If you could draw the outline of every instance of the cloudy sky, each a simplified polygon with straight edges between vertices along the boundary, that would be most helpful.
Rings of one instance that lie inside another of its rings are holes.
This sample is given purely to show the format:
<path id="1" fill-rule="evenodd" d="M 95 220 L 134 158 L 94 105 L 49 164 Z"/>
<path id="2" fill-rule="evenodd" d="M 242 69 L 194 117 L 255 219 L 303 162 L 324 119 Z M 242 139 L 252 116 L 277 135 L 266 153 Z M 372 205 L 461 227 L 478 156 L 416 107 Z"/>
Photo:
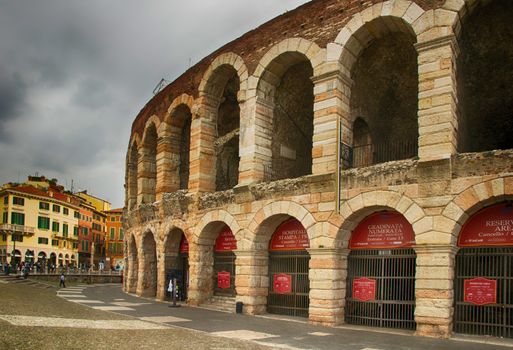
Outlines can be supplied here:
<path id="1" fill-rule="evenodd" d="M 221 46 L 270 19 L 307 1 L 303 0 L 191 0 L 187 1 L 167 0 L 0 0 L 0 183 L 24 181 L 30 173 L 57 179 L 69 189 L 73 180 L 75 190 L 83 190 L 110 201 L 114 207 L 122 207 L 124 198 L 124 164 L 131 124 L 138 112 L 152 96 L 152 91 L 162 77 L 172 81 L 193 64 Z"/>

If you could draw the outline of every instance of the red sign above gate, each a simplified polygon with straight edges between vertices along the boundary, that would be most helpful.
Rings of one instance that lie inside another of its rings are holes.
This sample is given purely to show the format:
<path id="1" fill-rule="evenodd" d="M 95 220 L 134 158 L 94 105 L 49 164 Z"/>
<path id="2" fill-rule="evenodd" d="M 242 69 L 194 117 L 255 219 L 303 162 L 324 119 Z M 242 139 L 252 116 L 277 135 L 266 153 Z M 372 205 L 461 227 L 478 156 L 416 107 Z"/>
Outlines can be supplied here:
<path id="1" fill-rule="evenodd" d="M 280 294 L 287 294 L 291 293 L 292 289 L 292 276 L 287 274 L 282 273 L 273 275 L 273 289 L 275 293 Z"/>
<path id="2" fill-rule="evenodd" d="M 308 236 L 306 231 L 302 224 L 296 219 L 290 219 L 281 224 L 276 230 L 272 237 L 270 244 L 270 251 L 302 250 L 309 247 L 309 241 Z"/>
<path id="3" fill-rule="evenodd" d="M 353 280 L 352 289 L 352 298 L 362 301 L 366 301 L 375 300 L 376 286 L 376 279 L 370 279 L 366 278 L 358 278 Z"/>
<path id="4" fill-rule="evenodd" d="M 223 229 L 219 234 L 216 240 L 215 245 L 215 251 L 218 252 L 225 252 L 232 251 L 237 249 L 237 243 L 235 237 L 232 232 L 230 228 L 226 225 Z"/>
<path id="5" fill-rule="evenodd" d="M 464 280 L 464 301 L 479 305 L 490 304 L 496 304 L 497 281 L 480 277 L 479 278 L 469 279 Z"/>
<path id="6" fill-rule="evenodd" d="M 393 248 L 408 247 L 415 244 L 415 237 L 412 227 L 402 214 L 394 212 L 379 212 L 366 217 L 356 228 L 352 234 L 349 245 L 350 249 L 379 249 L 383 248 L 388 249 Z"/>
<path id="7" fill-rule="evenodd" d="M 458 245 L 462 247 L 475 246 L 513 246 L 513 207 L 506 204 L 501 204 L 483 209 L 471 217 L 462 228 L 458 241 Z"/>
<path id="8" fill-rule="evenodd" d="M 219 271 L 217 276 L 218 282 L 217 281 L 218 288 L 222 289 L 226 289 L 230 288 L 230 272 L 224 271 Z"/>
<path id="9" fill-rule="evenodd" d="M 188 253 L 189 251 L 189 245 L 187 240 L 185 236 L 186 235 L 182 235 L 182 239 L 181 240 L 179 249 L 180 253 Z"/>

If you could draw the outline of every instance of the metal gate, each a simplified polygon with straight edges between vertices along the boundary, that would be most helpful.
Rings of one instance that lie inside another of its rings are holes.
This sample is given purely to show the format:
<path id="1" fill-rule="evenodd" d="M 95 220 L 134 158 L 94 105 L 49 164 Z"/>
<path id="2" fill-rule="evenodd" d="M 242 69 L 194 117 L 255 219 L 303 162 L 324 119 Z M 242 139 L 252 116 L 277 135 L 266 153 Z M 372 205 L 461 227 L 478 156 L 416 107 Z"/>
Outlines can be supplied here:
<path id="1" fill-rule="evenodd" d="M 189 264 L 188 260 L 189 256 L 188 253 L 180 253 L 180 267 L 182 271 L 182 275 L 183 277 L 181 281 L 179 281 L 178 291 L 179 293 L 179 300 L 184 301 L 186 301 L 188 297 L 189 275 Z"/>
<path id="2" fill-rule="evenodd" d="M 213 275 L 214 282 L 214 295 L 225 296 L 235 296 L 235 254 L 232 252 L 214 252 L 214 277 Z M 218 272 L 226 271 L 230 273 L 230 287 L 222 289 L 218 287 L 218 280 L 217 282 Z"/>
<path id="3" fill-rule="evenodd" d="M 270 313 L 293 316 L 308 317 L 309 299 L 309 264 L 310 256 L 306 250 L 300 251 L 285 251 L 269 252 L 269 276 L 270 278 L 267 311 Z M 292 288 L 291 293 L 283 294 L 276 293 L 273 289 L 273 275 L 282 273 L 291 275 Z"/>
<path id="4" fill-rule="evenodd" d="M 416 255 L 414 249 L 369 250 L 354 250 L 350 252 L 348 259 L 347 293 L 345 313 L 345 323 L 377 327 L 408 329 L 414 330 L 416 326 L 414 319 L 415 293 L 415 273 Z M 353 280 L 364 277 L 375 281 L 375 295 L 373 300 L 361 301 L 353 298 Z"/>
<path id="5" fill-rule="evenodd" d="M 454 331 L 460 333 L 513 338 L 513 247 L 480 247 L 478 248 L 461 248 L 456 257 L 455 298 Z M 464 280 L 482 277 L 497 281 L 496 304 L 477 305 L 464 301 Z"/>

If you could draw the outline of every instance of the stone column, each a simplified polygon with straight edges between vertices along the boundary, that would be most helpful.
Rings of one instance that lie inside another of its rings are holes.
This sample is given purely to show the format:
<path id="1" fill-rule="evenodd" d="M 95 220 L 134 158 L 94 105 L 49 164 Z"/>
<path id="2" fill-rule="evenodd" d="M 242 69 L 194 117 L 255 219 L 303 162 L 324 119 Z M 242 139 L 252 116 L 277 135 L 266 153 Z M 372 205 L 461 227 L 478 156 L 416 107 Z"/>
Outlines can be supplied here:
<path id="1" fill-rule="evenodd" d="M 155 185 L 156 180 L 155 178 L 156 166 L 153 162 L 151 150 L 147 148 L 141 148 L 140 151 L 138 169 L 138 187 L 137 204 L 152 204 L 155 200 Z"/>
<path id="2" fill-rule="evenodd" d="M 308 249 L 310 256 L 309 268 L 310 290 L 309 319 L 310 323 L 332 326 L 342 323 L 344 318 L 344 310 L 346 291 L 347 261 L 347 256 L 350 250 L 321 249 L 313 249 Z"/>
<path id="3" fill-rule="evenodd" d="M 240 132 L 240 146 L 239 181 L 239 185 L 245 185 L 260 182 L 264 179 L 264 166 L 270 166 L 272 162 L 272 153 L 271 149 L 272 137 L 272 121 L 274 105 L 271 100 L 255 96 L 248 99 L 245 103 L 245 118 L 241 119 Z"/>
<path id="4" fill-rule="evenodd" d="M 435 38 L 428 41 L 421 42 L 415 45 L 418 53 L 419 91 L 418 121 L 419 125 L 419 160 L 428 160 L 446 158 L 457 152 L 457 140 L 458 120 L 456 74 L 456 59 L 459 52 L 455 36 L 451 35 Z"/>
<path id="5" fill-rule="evenodd" d="M 213 244 L 189 244 L 189 274 L 190 276 L 188 294 L 188 304 L 196 306 L 208 300 L 213 294 L 213 280 L 212 276 L 213 272 Z"/>
<path id="6" fill-rule="evenodd" d="M 448 338 L 452 332 L 454 307 L 453 309 L 454 295 L 454 271 L 456 248 L 448 245 L 416 245 L 415 250 L 417 255 L 416 260 L 416 272 L 415 295 L 416 299 L 415 316 L 415 320 L 417 324 L 416 335 Z"/>
<path id="7" fill-rule="evenodd" d="M 267 251 L 257 251 L 253 250 L 247 251 L 236 250 L 236 274 L 235 282 L 236 292 L 236 302 L 243 302 L 243 312 L 247 314 L 261 314 L 266 312 L 267 306 L 267 300 L 269 285 L 268 265 L 269 259 Z"/>
<path id="8" fill-rule="evenodd" d="M 336 65 L 336 69 L 325 72 L 321 72 L 312 78 L 314 85 L 314 124 L 312 158 L 312 174 L 323 174 L 336 172 L 337 164 L 337 132 L 338 128 L 337 124 L 340 123 L 342 138 L 342 142 L 349 145 L 351 144 L 352 126 L 349 114 L 350 109 L 349 104 L 350 95 L 351 79 L 343 75 Z"/>
<path id="9" fill-rule="evenodd" d="M 158 300 L 165 300 L 168 285 L 166 283 L 166 268 L 168 265 L 168 261 L 176 261 L 178 254 L 177 252 L 167 253 L 162 251 L 158 254 L 157 273 L 157 296 L 156 294 Z"/>
<path id="10" fill-rule="evenodd" d="M 156 200 L 159 201 L 162 199 L 164 193 L 168 193 L 176 191 L 178 188 L 176 185 L 176 170 L 177 166 L 176 162 L 176 158 L 172 151 L 172 137 L 166 131 L 163 136 L 159 138 L 157 144 L 156 167 L 157 171 L 156 186 Z"/>

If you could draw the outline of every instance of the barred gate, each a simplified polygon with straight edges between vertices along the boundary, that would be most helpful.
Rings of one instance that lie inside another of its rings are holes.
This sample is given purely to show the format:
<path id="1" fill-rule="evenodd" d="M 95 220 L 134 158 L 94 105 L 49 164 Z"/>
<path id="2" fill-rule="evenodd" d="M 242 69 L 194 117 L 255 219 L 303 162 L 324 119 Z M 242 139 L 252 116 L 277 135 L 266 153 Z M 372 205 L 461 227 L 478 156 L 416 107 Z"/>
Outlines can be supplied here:
<path id="1" fill-rule="evenodd" d="M 270 278 L 267 310 L 269 313 L 293 316 L 308 317 L 309 299 L 309 264 L 310 256 L 306 250 L 300 251 L 283 251 L 269 252 L 269 278 Z M 273 289 L 273 275 L 284 273 L 292 276 L 292 292 L 287 294 L 278 294 Z"/>
<path id="2" fill-rule="evenodd" d="M 180 267 L 182 270 L 182 275 L 183 277 L 181 282 L 178 288 L 179 288 L 179 299 L 182 301 L 186 301 L 188 297 L 189 274 L 189 263 L 188 259 L 189 257 L 188 253 L 180 253 Z"/>
<path id="3" fill-rule="evenodd" d="M 483 247 L 473 248 L 460 248 L 456 258 L 455 284 L 454 288 L 455 292 L 454 331 L 460 333 L 512 338 L 513 332 L 513 247 Z M 497 284 L 496 304 L 477 305 L 464 301 L 464 280 L 482 277 L 488 279 L 495 280 Z"/>
<path id="4" fill-rule="evenodd" d="M 232 252 L 214 252 L 214 277 L 213 275 L 214 282 L 214 295 L 225 296 L 235 296 L 235 254 Z M 223 271 L 230 272 L 230 288 L 223 289 L 219 288 L 217 281 L 218 273 Z"/>
<path id="5" fill-rule="evenodd" d="M 407 329 L 415 330 L 416 326 L 414 319 L 415 293 L 415 273 L 416 255 L 414 249 L 409 249 L 369 250 L 352 250 L 349 255 L 348 260 L 347 294 L 345 312 L 345 319 L 346 323 L 366 326 Z M 353 298 L 353 280 L 363 277 L 377 281 L 374 300 L 362 301 Z"/>

